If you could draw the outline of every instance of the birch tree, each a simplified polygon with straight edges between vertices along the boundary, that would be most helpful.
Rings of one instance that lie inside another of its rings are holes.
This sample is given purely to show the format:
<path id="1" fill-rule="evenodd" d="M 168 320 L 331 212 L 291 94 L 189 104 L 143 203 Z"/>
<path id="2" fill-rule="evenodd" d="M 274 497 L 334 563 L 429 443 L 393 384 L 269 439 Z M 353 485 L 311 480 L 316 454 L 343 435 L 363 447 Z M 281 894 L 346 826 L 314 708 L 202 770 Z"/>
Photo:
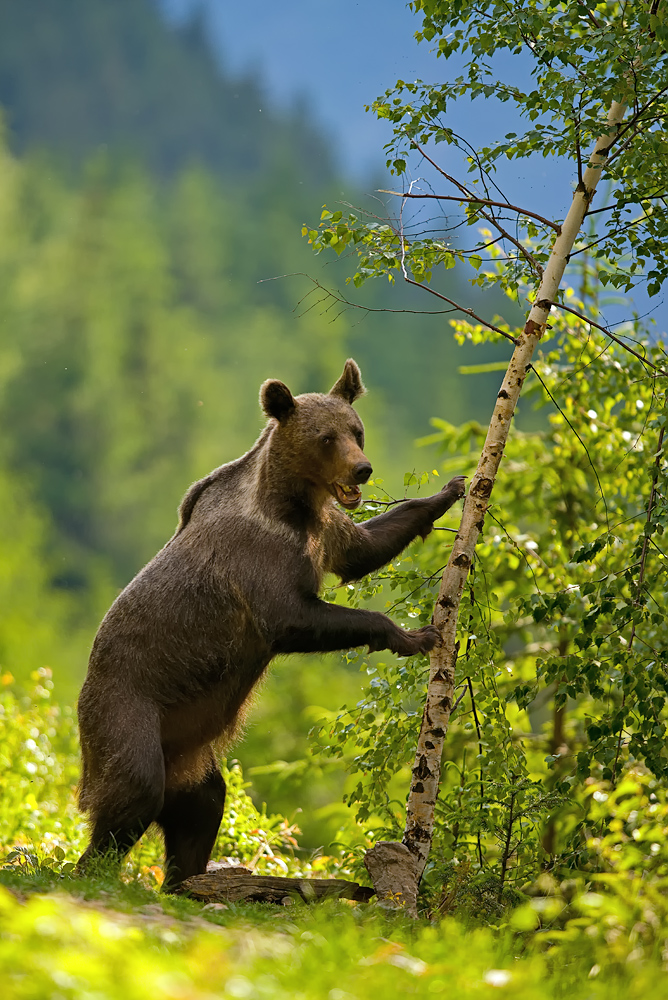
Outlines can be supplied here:
<path id="1" fill-rule="evenodd" d="M 403 842 L 377 845 L 368 863 L 375 882 L 382 871 L 384 893 L 414 910 L 416 890 L 430 851 L 444 742 L 454 701 L 458 658 L 462 656 L 460 606 L 507 441 L 516 404 L 551 316 L 568 317 L 577 328 L 644 361 L 653 379 L 665 379 L 665 373 L 628 334 L 622 339 L 599 317 L 573 308 L 561 290 L 565 269 L 585 253 L 596 263 L 599 282 L 629 292 L 642 283 L 650 297 L 658 293 L 667 274 L 665 199 L 668 195 L 668 144 L 665 130 L 668 18 L 663 2 L 555 2 L 551 0 L 472 2 L 465 0 L 415 0 L 409 5 L 423 19 L 417 39 L 437 47 L 447 77 L 451 65 L 465 65 L 457 77 L 438 84 L 400 82 L 372 105 L 377 117 L 391 121 L 395 135 L 387 148 L 388 166 L 399 180 L 395 221 L 367 221 L 360 213 L 324 210 L 318 229 L 304 229 L 316 250 L 354 248 L 359 262 L 350 282 L 357 287 L 371 276 L 399 277 L 442 303 L 443 310 L 462 314 L 458 329 L 512 341 L 514 348 L 496 403 L 434 607 L 433 617 L 443 641 L 431 655 L 428 690 L 414 763 Z M 556 158 L 566 188 L 575 188 L 571 205 L 565 219 L 550 219 L 545 205 L 514 205 L 502 192 L 494 174 L 501 159 L 525 160 L 530 173 L 538 156 Z M 438 272 L 467 263 L 477 269 L 473 284 L 500 287 L 516 300 L 527 299 L 530 306 L 524 328 L 518 331 L 502 321 L 486 322 L 465 302 L 455 302 L 438 289 Z M 461 98 L 500 100 L 515 106 L 527 128 L 503 137 L 459 137 L 448 125 L 448 107 Z M 457 204 L 469 228 L 467 235 L 479 230 L 473 247 L 463 249 L 459 240 L 407 232 L 404 220 L 411 204 L 430 204 L 443 213 L 442 228 L 447 229 L 448 209 Z M 531 84 L 498 78 L 496 70 L 503 52 L 519 57 L 520 79 L 530 67 Z M 502 265 L 487 271 L 481 262 L 491 245 Z M 468 175 L 460 175 L 458 154 L 463 154 Z M 646 513 L 651 522 L 656 477 Z M 662 464 L 663 435 L 661 431 L 656 462 Z M 593 198 L 604 182 L 607 189 L 604 199 Z M 388 870 L 398 873 L 388 886 Z M 432 151 L 440 143 L 445 156 Z"/>

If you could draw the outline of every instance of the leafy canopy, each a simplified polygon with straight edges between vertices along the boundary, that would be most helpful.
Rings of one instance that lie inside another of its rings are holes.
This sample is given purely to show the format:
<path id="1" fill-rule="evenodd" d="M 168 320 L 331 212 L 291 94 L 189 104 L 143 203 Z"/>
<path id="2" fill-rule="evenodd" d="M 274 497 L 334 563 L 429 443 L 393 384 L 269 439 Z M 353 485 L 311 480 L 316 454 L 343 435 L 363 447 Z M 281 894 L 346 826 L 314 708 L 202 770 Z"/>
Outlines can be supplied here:
<path id="1" fill-rule="evenodd" d="M 564 157 L 572 162 L 570 177 L 579 182 L 596 138 L 606 132 L 606 115 L 613 101 L 627 105 L 626 117 L 611 146 L 604 173 L 610 187 L 606 205 L 590 210 L 590 226 L 573 253 L 586 251 L 603 265 L 600 281 L 628 290 L 646 279 L 648 293 L 655 296 L 668 272 L 668 262 L 662 252 L 668 232 L 664 202 L 667 190 L 668 145 L 665 131 L 668 19 L 664 5 L 657 2 L 568 3 L 533 0 L 478 3 L 461 0 L 415 0 L 409 5 L 423 17 L 417 38 L 436 45 L 438 54 L 448 60 L 446 82 L 435 84 L 401 81 L 371 105 L 376 114 L 394 125 L 394 136 L 386 148 L 390 171 L 408 179 L 416 150 L 436 169 L 432 188 L 415 179 L 402 193 L 409 199 L 431 198 L 445 210 L 448 201 L 461 201 L 469 225 L 492 222 L 494 241 L 507 247 L 509 267 L 493 277 L 479 274 L 472 280 L 480 285 L 494 281 L 515 292 L 523 279 L 535 287 L 553 243 L 555 224 L 528 205 L 511 206 L 493 178 L 501 158 Z M 352 281 L 359 286 L 368 276 L 402 270 L 407 279 L 428 284 L 437 265 L 449 268 L 456 263 L 458 251 L 448 239 L 421 234 L 413 240 L 400 221 L 386 225 L 336 213 L 323 215 L 319 230 L 306 230 L 315 249 L 355 247 L 361 261 Z M 514 105 L 524 129 L 494 140 L 458 136 L 448 124 L 449 107 L 461 99 L 494 99 Z M 434 142 L 458 148 L 467 160 L 471 180 L 463 181 L 433 162 L 425 147 Z M 477 269 L 486 242 L 482 239 L 464 254 Z"/>

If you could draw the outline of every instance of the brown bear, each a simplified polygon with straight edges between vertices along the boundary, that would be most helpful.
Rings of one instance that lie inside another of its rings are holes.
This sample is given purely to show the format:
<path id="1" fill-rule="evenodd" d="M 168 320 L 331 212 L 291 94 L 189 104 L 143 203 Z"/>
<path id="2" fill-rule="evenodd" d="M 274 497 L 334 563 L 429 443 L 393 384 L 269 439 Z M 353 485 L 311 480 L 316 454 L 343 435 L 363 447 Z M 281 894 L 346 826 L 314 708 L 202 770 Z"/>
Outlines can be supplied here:
<path id="1" fill-rule="evenodd" d="M 372 650 L 388 649 L 402 657 L 431 650 L 440 637 L 434 626 L 405 631 L 381 613 L 325 603 L 317 596 L 325 573 L 336 573 L 344 581 L 356 580 L 386 564 L 418 535 L 427 536 L 434 522 L 464 493 L 463 477 L 455 478 L 433 497 L 408 500 L 357 526 L 336 504 L 350 511 L 361 503 L 360 484 L 366 483 L 373 469 L 364 453 L 364 427 L 351 404 L 365 392 L 358 366 L 350 359 L 329 394 L 310 393 L 294 397 L 285 384 L 271 379 L 261 386 L 260 401 L 269 423 L 249 452 L 192 485 L 182 501 L 177 532 L 120 594 L 98 628 L 78 706 L 83 765 L 79 804 L 91 820 L 91 842 L 78 864 L 83 871 L 92 860 L 108 853 L 120 859 L 154 821 L 163 829 L 166 855 L 165 889 L 175 891 L 185 878 L 205 871 L 221 822 L 226 788 L 216 761 L 215 745 L 232 734 L 245 701 L 273 657 L 281 653 L 322 652 L 366 645 Z"/>

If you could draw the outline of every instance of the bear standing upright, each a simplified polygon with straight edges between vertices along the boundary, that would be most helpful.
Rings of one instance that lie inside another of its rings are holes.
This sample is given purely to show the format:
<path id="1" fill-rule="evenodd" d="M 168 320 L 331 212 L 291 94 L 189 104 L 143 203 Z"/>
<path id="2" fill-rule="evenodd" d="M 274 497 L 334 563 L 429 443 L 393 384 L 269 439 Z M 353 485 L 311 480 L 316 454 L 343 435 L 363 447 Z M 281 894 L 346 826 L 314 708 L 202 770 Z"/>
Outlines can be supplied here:
<path id="1" fill-rule="evenodd" d="M 365 392 L 358 366 L 350 358 L 329 394 L 310 393 L 294 397 L 285 384 L 271 379 L 261 386 L 260 402 L 269 422 L 250 452 L 195 483 L 183 498 L 177 532 L 120 594 L 103 620 L 93 644 L 88 672 L 78 703 L 82 758 L 80 805 L 91 821 L 91 841 L 78 865 L 83 871 L 93 858 L 112 853 L 121 858 L 154 821 L 163 829 L 166 857 L 165 889 L 174 892 L 185 878 L 205 871 L 222 818 L 226 787 L 216 762 L 215 745 L 232 733 L 245 701 L 273 657 L 280 653 L 321 652 L 367 645 L 371 651 L 388 649 L 402 657 L 431 650 L 440 636 L 433 626 L 404 631 L 381 613 L 325 603 L 317 597 L 324 573 L 331 572 L 350 582 L 384 566 L 418 535 L 427 536 L 433 524 L 464 492 L 464 477 L 455 477 L 436 496 L 406 501 L 358 526 L 334 504 L 353 510 L 362 501 L 359 485 L 368 481 L 372 468 L 363 452 L 364 428 L 351 404 Z"/>

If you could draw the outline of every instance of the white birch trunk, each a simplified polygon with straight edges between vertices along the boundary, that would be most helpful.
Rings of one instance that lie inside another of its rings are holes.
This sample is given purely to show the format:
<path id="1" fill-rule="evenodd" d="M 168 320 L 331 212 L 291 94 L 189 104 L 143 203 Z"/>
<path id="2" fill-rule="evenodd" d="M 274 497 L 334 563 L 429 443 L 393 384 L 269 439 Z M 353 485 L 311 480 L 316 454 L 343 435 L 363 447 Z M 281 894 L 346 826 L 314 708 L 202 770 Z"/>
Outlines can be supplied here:
<path id="1" fill-rule="evenodd" d="M 556 238 L 533 306 L 518 340 L 497 398 L 483 450 L 464 505 L 463 515 L 442 580 L 434 611 L 434 622 L 441 632 L 442 642 L 431 654 L 428 690 L 412 775 L 403 843 L 415 859 L 416 878 L 419 883 L 430 851 L 440 776 L 442 752 L 453 702 L 458 645 L 456 638 L 458 612 L 463 590 L 472 561 L 510 429 L 512 417 L 536 346 L 545 331 L 552 302 L 555 298 L 571 252 L 605 164 L 608 150 L 616 135 L 626 109 L 624 104 L 613 102 L 609 111 L 606 131 L 599 137 L 560 232 Z M 414 887 L 396 885 L 390 895 L 400 903 L 414 896 Z"/>
<path id="2" fill-rule="evenodd" d="M 625 111 L 625 105 L 614 102 L 609 110 L 607 130 L 598 140 L 568 213 L 554 244 L 536 298 L 511 359 L 498 396 L 481 456 L 466 499 L 462 518 L 442 580 L 434 611 L 434 622 L 441 632 L 442 644 L 431 653 L 429 686 L 413 770 L 413 778 L 407 806 L 407 819 L 403 842 L 417 859 L 420 877 L 426 863 L 432 840 L 435 804 L 438 792 L 443 745 L 453 701 L 457 653 L 456 630 L 460 600 L 489 503 L 492 490 L 507 440 L 514 412 L 536 345 L 544 333 L 552 302 L 556 297 L 569 257 L 605 164 L 608 148 L 616 135 Z"/>

